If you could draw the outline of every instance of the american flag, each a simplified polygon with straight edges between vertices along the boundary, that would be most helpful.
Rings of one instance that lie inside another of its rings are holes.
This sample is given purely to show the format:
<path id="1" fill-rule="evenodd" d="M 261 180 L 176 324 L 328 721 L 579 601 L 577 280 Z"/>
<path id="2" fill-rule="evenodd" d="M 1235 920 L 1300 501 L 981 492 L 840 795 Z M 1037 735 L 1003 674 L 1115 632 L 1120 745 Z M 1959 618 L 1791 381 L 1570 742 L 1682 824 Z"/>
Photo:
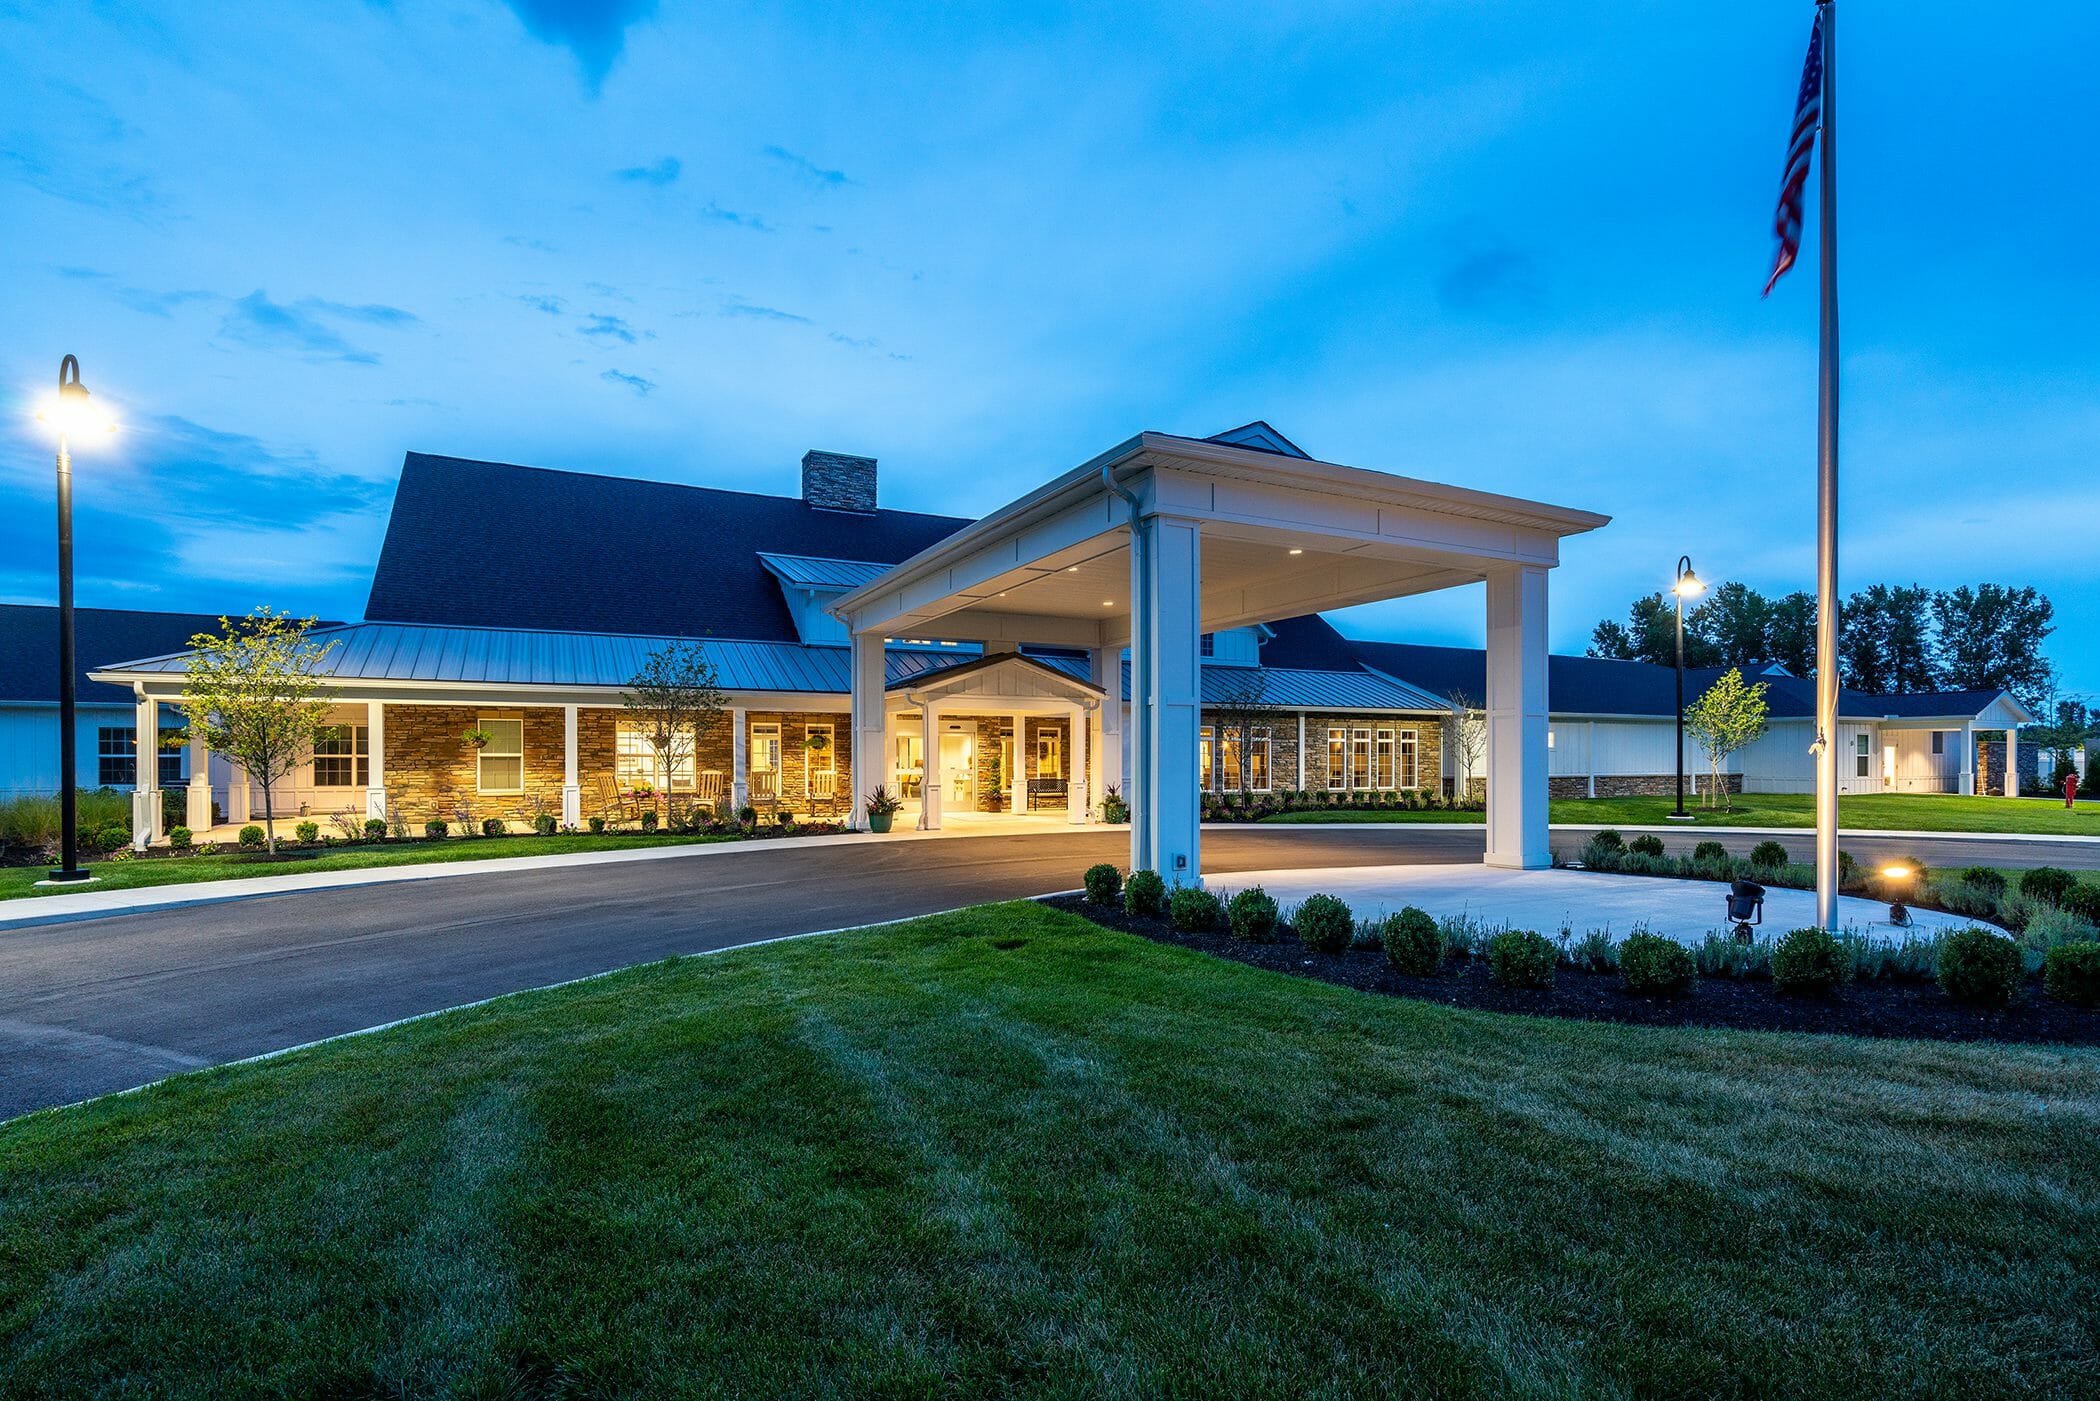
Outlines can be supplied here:
<path id="1" fill-rule="evenodd" d="M 1772 270 L 1763 294 L 1768 296 L 1778 279 L 1790 269 L 1798 255 L 1803 221 L 1803 192 L 1811 161 L 1816 133 L 1821 121 L 1823 75 L 1821 10 L 1812 28 L 1774 223 L 1779 245 Z"/>

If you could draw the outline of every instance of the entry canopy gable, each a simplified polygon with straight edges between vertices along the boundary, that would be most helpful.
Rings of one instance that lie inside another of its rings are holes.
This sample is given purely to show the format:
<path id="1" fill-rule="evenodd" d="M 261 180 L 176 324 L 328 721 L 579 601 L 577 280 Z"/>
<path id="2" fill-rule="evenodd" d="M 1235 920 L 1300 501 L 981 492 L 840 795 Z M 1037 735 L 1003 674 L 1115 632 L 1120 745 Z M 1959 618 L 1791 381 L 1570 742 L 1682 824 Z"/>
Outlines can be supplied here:
<path id="1" fill-rule="evenodd" d="M 969 661 L 926 675 L 891 682 L 886 689 L 892 693 L 907 693 L 914 702 L 976 696 L 1005 700 L 1040 699 L 1090 705 L 1101 701 L 1104 690 L 1042 660 L 1017 653 L 1000 653 Z"/>
<path id="2" fill-rule="evenodd" d="M 1130 636 L 1129 508 L 1103 479 L 1136 497 L 1141 514 L 1191 521 L 1201 534 L 1201 627 L 1216 630 L 1472 583 L 1506 567 L 1558 565 L 1560 538 L 1600 528 L 1609 516 L 1231 443 L 1148 432 L 1134 437 L 984 517 L 837 599 L 830 607 L 853 631 L 1083 646 L 1119 645 Z"/>

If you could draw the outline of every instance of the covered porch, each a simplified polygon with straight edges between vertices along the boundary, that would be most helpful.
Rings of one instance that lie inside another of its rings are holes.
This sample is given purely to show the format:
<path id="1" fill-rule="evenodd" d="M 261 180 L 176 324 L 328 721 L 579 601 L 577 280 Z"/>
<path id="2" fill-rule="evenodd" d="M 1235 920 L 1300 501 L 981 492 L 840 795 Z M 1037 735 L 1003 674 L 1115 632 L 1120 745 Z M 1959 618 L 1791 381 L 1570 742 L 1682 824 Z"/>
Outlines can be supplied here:
<path id="1" fill-rule="evenodd" d="M 1103 688 L 1047 661 L 1009 650 L 990 654 L 927 676 L 890 683 L 883 706 L 882 752 L 892 757 L 887 780 L 905 804 L 905 815 L 917 828 L 935 831 L 954 818 L 998 814 L 1020 817 L 1060 815 L 1073 825 L 1088 822 L 1099 800 L 1094 781 L 1104 696 Z"/>
<path id="2" fill-rule="evenodd" d="M 1200 879 L 1201 635 L 1332 608 L 1486 582 L 1489 864 L 1512 867 L 1547 866 L 1546 573 L 1557 564 L 1560 538 L 1603 526 L 1604 516 L 1311 459 L 1260 424 L 1214 440 L 1145 433 L 1031 492 L 837 600 L 831 607 L 851 634 L 852 729 L 861 750 L 888 745 L 893 705 L 883 663 L 886 641 L 904 637 L 978 642 L 991 652 L 1027 644 L 1084 654 L 1083 679 L 1099 696 L 1113 695 L 1126 646 L 1132 671 L 1127 725 L 1120 704 L 1101 705 L 1088 784 L 1117 786 L 1132 806 L 1131 864 L 1183 882 Z"/>

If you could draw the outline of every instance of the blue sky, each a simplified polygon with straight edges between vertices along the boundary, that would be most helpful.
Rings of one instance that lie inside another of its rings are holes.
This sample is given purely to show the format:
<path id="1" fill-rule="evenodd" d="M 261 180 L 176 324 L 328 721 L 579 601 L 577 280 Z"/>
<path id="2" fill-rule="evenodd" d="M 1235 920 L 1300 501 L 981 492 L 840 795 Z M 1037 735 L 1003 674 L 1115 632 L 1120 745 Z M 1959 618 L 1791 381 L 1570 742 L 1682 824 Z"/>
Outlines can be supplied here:
<path id="1" fill-rule="evenodd" d="M 885 505 L 975 514 L 1144 427 L 1201 434 L 1264 417 L 1322 457 L 1605 510 L 1615 525 L 1569 546 L 1555 579 L 1553 644 L 1570 650 L 1689 551 L 1703 574 L 1776 592 L 1811 586 L 1815 338 L 1812 261 L 1760 302 L 1772 202 L 1811 9 L 1808 4 L 1329 3 L 1286 17 L 1259 6 L 656 5 L 652 0 L 204 5 L 0 5 L 5 427 L 0 429 L 0 599 L 50 599 L 50 449 L 27 410 L 69 350 L 125 429 L 78 455 L 82 603 L 359 615 L 402 453 L 412 449 L 789 493 L 808 446 L 879 455 Z M 2099 690 L 2100 552 L 2100 274 L 2091 253 L 2100 136 L 2087 61 L 2100 47 L 2100 6 L 1847 2 L 1844 13 L 1845 581 L 2034 582 L 2055 597 L 2062 625 L 2050 648 L 2070 691 Z M 1350 630 L 1430 641 L 1477 641 L 1482 603 L 1472 590 L 1359 610 Z M 580 560 L 585 570 L 705 567 L 706 541 L 656 541 L 638 520 L 632 560 Z M 569 557 L 553 521 L 517 558 L 558 588 Z"/>

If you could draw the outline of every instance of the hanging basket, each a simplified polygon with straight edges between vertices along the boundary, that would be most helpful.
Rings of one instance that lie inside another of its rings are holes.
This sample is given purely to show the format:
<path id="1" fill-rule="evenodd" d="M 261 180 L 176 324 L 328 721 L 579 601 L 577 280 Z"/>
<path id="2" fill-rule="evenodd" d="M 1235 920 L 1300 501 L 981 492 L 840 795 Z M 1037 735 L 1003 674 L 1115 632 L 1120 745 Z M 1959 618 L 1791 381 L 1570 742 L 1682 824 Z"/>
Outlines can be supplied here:
<path id="1" fill-rule="evenodd" d="M 488 731 L 474 728 L 469 728 L 462 733 L 462 740 L 466 745 L 477 751 L 483 749 L 492 741 L 493 737 Z"/>

